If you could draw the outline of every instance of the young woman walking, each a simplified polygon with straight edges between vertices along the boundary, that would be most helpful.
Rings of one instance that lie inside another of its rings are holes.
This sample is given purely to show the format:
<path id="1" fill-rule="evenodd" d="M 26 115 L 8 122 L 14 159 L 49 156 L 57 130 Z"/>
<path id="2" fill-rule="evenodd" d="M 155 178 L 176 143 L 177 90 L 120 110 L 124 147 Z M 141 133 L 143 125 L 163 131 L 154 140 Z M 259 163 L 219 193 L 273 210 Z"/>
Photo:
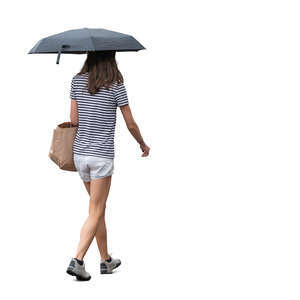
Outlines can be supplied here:
<path id="1" fill-rule="evenodd" d="M 121 260 L 112 258 L 108 253 L 107 244 L 107 236 L 105 220 L 105 213 L 106 201 L 109 193 L 114 165 L 114 136 L 116 120 L 116 108 L 120 108 L 128 129 L 140 146 L 142 152 L 142 157 L 148 156 L 150 149 L 144 141 L 137 125 L 133 118 L 128 102 L 127 95 L 122 76 L 117 66 L 114 51 L 88 52 L 86 60 L 81 70 L 72 80 L 70 96 L 71 100 L 71 123 L 79 126 L 73 146 L 74 164 L 90 196 L 89 207 L 89 214 L 80 232 L 80 239 L 75 257 L 71 261 L 66 273 L 75 276 L 79 280 L 89 280 L 92 276 L 85 270 L 84 257 L 92 241 L 96 237 L 97 245 L 101 256 L 100 271 L 103 275 L 111 272 L 121 264 Z"/>

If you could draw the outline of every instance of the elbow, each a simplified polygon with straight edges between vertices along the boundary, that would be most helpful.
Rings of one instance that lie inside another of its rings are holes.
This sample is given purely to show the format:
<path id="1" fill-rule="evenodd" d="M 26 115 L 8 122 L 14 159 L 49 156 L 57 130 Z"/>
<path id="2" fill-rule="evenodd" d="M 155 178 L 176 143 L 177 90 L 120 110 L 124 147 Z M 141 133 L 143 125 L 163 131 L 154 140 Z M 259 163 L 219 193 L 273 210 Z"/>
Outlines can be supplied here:
<path id="1" fill-rule="evenodd" d="M 138 125 L 134 122 L 132 122 L 128 124 L 127 123 L 127 127 L 129 131 L 130 131 L 134 130 L 137 126 Z"/>
<path id="2" fill-rule="evenodd" d="M 78 121 L 77 117 L 76 119 L 71 116 L 70 117 L 70 121 L 72 125 L 77 126 L 78 126 Z"/>

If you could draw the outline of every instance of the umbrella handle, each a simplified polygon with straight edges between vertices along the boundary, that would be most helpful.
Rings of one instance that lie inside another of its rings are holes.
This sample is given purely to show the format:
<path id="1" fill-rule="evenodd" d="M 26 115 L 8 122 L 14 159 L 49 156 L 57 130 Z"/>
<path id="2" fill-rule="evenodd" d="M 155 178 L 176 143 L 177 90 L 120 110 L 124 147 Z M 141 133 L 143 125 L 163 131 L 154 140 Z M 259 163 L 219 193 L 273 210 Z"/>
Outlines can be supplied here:
<path id="1" fill-rule="evenodd" d="M 70 46 L 68 45 L 61 45 L 61 47 L 59 49 L 57 57 L 56 64 L 59 64 L 61 52 L 63 48 L 66 48 Z"/>

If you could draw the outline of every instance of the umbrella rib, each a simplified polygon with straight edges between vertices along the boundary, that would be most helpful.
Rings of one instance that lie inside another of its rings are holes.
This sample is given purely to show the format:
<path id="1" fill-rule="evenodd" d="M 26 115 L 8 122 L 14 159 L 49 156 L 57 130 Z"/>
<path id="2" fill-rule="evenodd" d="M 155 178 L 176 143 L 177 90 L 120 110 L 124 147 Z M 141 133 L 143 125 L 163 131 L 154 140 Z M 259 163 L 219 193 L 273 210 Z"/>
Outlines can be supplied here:
<path id="1" fill-rule="evenodd" d="M 94 49 L 95 52 L 96 50 L 95 49 L 95 45 L 92 37 L 88 28 L 85 28 L 85 30 L 87 30 L 89 36 L 93 47 Z"/>

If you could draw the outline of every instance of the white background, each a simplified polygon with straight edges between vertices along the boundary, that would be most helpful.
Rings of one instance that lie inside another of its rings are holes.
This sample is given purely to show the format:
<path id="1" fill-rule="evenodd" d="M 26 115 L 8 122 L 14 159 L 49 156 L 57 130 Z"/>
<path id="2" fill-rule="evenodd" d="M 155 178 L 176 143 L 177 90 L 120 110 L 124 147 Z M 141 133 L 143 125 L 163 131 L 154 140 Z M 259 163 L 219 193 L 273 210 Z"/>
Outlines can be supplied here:
<path id="1" fill-rule="evenodd" d="M 299 299 L 299 224 L 299 153 L 299 82 L 300 76 L 299 1 L 223 1 L 219 0 L 199 1 L 26 1 L 6 1 L 1 4 L 1 150 L 0 230 L 1 254 L 1 299 L 182 299 Z M 86 264 L 93 277 L 90 282 L 76 282 L 64 272 L 76 249 L 80 228 L 87 215 L 88 197 L 77 173 L 60 171 L 48 157 L 52 131 L 58 123 L 68 120 L 70 107 L 69 91 L 72 76 L 78 72 L 85 59 L 84 55 L 62 55 L 60 65 L 55 65 L 56 55 L 26 55 L 35 43 L 43 37 L 67 30 L 84 27 L 103 28 L 133 34 L 148 50 L 136 53 L 119 53 L 117 57 L 120 69 L 124 76 L 131 106 L 145 140 L 151 147 L 151 157 L 141 159 L 139 147 L 128 132 L 119 112 L 117 125 L 115 170 L 107 210 L 107 217 L 110 251 L 124 263 L 112 276 L 100 276 L 97 248 L 94 242 L 86 257 Z"/>

